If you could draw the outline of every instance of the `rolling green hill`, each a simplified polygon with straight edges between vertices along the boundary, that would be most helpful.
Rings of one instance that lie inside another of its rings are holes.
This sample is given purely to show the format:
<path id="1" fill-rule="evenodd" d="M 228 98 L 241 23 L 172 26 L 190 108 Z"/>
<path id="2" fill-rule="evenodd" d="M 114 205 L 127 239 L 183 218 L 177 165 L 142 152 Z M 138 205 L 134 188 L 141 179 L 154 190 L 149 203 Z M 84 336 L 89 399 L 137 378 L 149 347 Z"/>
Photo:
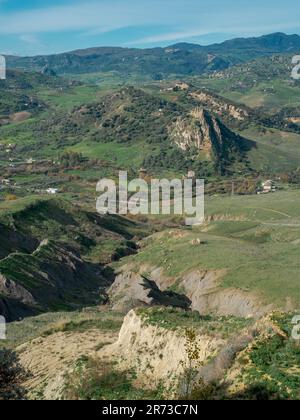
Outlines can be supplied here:
<path id="1" fill-rule="evenodd" d="M 279 112 L 283 108 L 290 108 L 291 112 L 295 111 L 295 108 L 299 107 L 299 98 L 300 88 L 299 81 L 292 79 L 291 74 L 293 66 L 292 63 L 292 54 L 282 55 L 275 54 L 269 57 L 262 57 L 246 63 L 234 66 L 229 69 L 198 78 L 191 79 L 195 85 L 212 89 L 220 95 L 229 99 L 253 108 L 261 108 L 272 114 Z"/>
<path id="2" fill-rule="evenodd" d="M 194 230 L 185 229 L 155 234 L 146 240 L 141 252 L 137 255 L 123 259 L 118 265 L 123 265 L 157 280 L 159 284 L 184 294 L 188 293 L 189 298 L 194 301 L 194 308 L 205 312 L 214 311 L 244 316 L 243 308 L 250 306 L 246 311 L 249 316 L 255 308 L 266 308 L 270 305 L 275 309 L 290 310 L 297 309 L 300 300 L 299 273 L 299 256 L 300 233 L 299 213 L 300 193 L 296 191 L 280 192 L 264 196 L 227 197 L 223 196 L 207 197 L 205 203 L 207 224 Z M 253 298 L 253 306 L 248 304 Z M 255 302 L 261 302 L 256 307 Z"/>
<path id="3" fill-rule="evenodd" d="M 136 234 L 143 235 L 148 232 L 148 228 L 118 217 L 103 217 L 81 210 L 67 201 L 37 198 L 33 198 L 15 201 L 7 205 L 1 204 L 0 211 L 1 256 L 0 263 L 0 304 L 1 312 L 8 320 L 17 319 L 23 316 L 51 310 L 64 310 L 100 303 L 101 299 L 100 292 L 111 284 L 112 278 L 110 271 L 105 269 L 103 264 L 135 251 L 135 245 L 131 240 Z"/>
<path id="4" fill-rule="evenodd" d="M 231 131 L 222 122 L 207 111 L 191 107 L 189 111 L 179 103 L 175 104 L 139 89 L 131 87 L 102 96 L 100 102 L 85 103 L 70 110 L 62 112 L 60 107 L 46 113 L 37 118 L 26 121 L 21 124 L 4 127 L 0 133 L 0 137 L 6 139 L 5 143 L 14 142 L 18 147 L 17 153 L 38 157 L 43 159 L 51 157 L 56 158 L 66 150 L 80 151 L 85 150 L 88 155 L 101 159 L 101 150 L 109 149 L 109 145 L 119 145 L 120 152 L 115 155 L 122 157 L 122 149 L 126 148 L 133 149 L 138 148 L 140 160 L 136 163 L 154 171 L 173 170 L 184 173 L 189 169 L 193 168 L 198 172 L 207 173 L 234 171 L 248 167 L 244 159 L 246 152 L 255 145 Z M 132 162 L 127 161 L 126 168 L 132 167 Z M 88 149 L 99 152 L 99 154 L 89 153 Z"/>
<path id="5" fill-rule="evenodd" d="M 0 111 L 0 120 L 11 115 L 12 113 L 21 112 L 37 113 L 37 112 L 45 109 L 45 104 L 39 96 L 39 91 L 49 89 L 67 89 L 75 83 L 73 83 L 57 77 L 44 75 L 45 74 L 36 73 L 22 72 L 14 70 L 8 70 L 6 80 L 0 80 L 0 90 L 1 94 Z"/>
<path id="6" fill-rule="evenodd" d="M 8 341 L 0 341 L 0 347 L 14 348 L 20 357 L 21 363 L 34 374 L 25 381 L 31 398 L 64 398 L 71 395 L 74 399 L 125 398 L 160 398 L 168 392 L 181 396 L 183 358 L 191 345 L 199 382 L 195 390 L 196 399 L 299 399 L 299 343 L 291 339 L 292 319 L 300 301 L 299 262 L 300 232 L 300 84 L 290 78 L 292 55 L 300 52 L 300 36 L 273 34 L 259 38 L 239 39 L 205 47 L 188 43 L 146 50 L 113 48 L 96 48 L 43 57 L 8 57 L 8 78 L 0 83 L 0 313 L 8 322 Z M 183 178 L 190 169 L 206 180 L 205 224 L 187 228 L 181 215 L 102 216 L 95 212 L 97 182 L 102 178 L 117 179 L 119 170 L 127 170 L 130 178 L 135 178 L 146 169 L 145 181 L 155 178 Z M 272 177 L 278 186 L 274 193 L 256 195 L 259 184 Z M 50 196 L 48 187 L 55 188 L 55 196 Z"/>

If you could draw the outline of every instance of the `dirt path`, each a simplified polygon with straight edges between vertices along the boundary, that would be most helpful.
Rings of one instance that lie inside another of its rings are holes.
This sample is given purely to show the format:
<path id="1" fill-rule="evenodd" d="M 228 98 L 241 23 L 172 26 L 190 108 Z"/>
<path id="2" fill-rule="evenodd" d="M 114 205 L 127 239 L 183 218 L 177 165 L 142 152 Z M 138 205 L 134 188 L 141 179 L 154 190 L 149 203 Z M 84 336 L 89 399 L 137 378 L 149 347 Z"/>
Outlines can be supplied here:
<path id="1" fill-rule="evenodd" d="M 259 209 L 272 212 L 273 213 L 277 214 L 290 218 L 292 218 L 292 216 L 288 214 L 272 209 L 263 207 L 249 207 L 247 208 Z"/>

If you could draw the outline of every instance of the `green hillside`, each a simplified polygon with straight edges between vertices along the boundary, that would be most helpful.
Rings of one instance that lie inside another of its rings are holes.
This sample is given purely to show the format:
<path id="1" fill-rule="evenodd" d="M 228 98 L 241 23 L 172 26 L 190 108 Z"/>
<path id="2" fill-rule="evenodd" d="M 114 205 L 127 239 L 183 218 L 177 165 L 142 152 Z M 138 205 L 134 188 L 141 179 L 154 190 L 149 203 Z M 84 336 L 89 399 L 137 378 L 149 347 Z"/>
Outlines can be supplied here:
<path id="1" fill-rule="evenodd" d="M 270 57 L 259 58 L 241 65 L 237 65 L 227 70 L 215 73 L 207 77 L 193 78 L 193 83 L 199 86 L 210 88 L 229 99 L 243 104 L 253 108 L 263 108 L 270 113 L 278 112 L 283 108 L 292 108 L 299 107 L 299 100 L 300 86 L 298 81 L 292 79 L 291 75 L 293 66 L 292 63 L 293 54 L 281 55 L 274 54 Z"/>
<path id="2" fill-rule="evenodd" d="M 115 167 L 122 163 L 123 149 L 127 147 L 133 151 L 138 150 L 139 158 L 134 169 L 144 166 L 153 171 L 174 170 L 178 173 L 185 173 L 189 168 L 193 168 L 198 172 L 221 172 L 247 166 L 243 159 L 246 151 L 254 145 L 231 131 L 222 122 L 217 120 L 207 112 L 192 115 L 185 107 L 139 89 L 125 88 L 105 95 L 101 94 L 101 102 L 88 102 L 81 96 L 82 92 L 78 92 L 78 100 L 83 104 L 62 112 L 62 103 L 51 105 L 49 111 L 27 121 L 3 127 L 0 133 L 0 138 L 4 144 L 14 143 L 23 157 L 32 157 L 40 159 L 60 159 L 60 155 L 67 151 L 85 151 L 84 156 L 97 158 L 105 161 L 107 157 L 105 150 L 115 150 L 117 142 L 120 146 L 116 155 Z M 189 137 L 185 145 L 179 144 L 184 133 Z M 126 168 L 132 167 L 132 162 L 127 161 Z M 76 97 L 78 91 L 74 90 L 72 94 Z M 107 164 L 113 166 L 110 158 Z M 68 91 L 65 98 L 68 100 Z"/>
<path id="3" fill-rule="evenodd" d="M 119 400 L 152 399 L 228 400 L 299 399 L 300 356 L 298 340 L 292 339 L 293 317 L 298 313 L 300 300 L 299 259 L 300 233 L 300 83 L 291 79 L 292 55 L 300 53 L 300 36 L 277 33 L 256 38 L 242 38 L 207 46 L 182 43 L 163 48 L 140 49 L 124 48 L 93 48 L 46 56 L 26 57 L 7 57 L 7 80 L 0 80 L 0 314 L 7 322 L 7 339 L 3 340 L 0 332 L 0 401 L 2 397 L 1 370 L 10 349 L 15 351 L 22 366 L 31 373 L 19 384 L 27 390 L 29 399 Z M 154 179 L 205 178 L 205 220 L 201 226 L 186 226 L 183 215 L 99 215 L 96 210 L 98 181 L 104 177 L 118 181 L 119 170 L 127 171 L 129 179 L 143 178 L 149 184 Z M 266 184 L 273 185 L 272 192 L 262 194 Z"/>
<path id="4" fill-rule="evenodd" d="M 131 240 L 136 235 L 145 235 L 149 231 L 147 226 L 138 225 L 125 219 L 114 217 L 101 217 L 93 213 L 86 212 L 66 201 L 60 200 L 33 198 L 17 200 L 7 205 L 1 204 L 0 209 L 0 235 L 5 235 L 1 244 L 0 276 L 1 280 L 0 299 L 1 310 L 8 319 L 15 319 L 22 315 L 53 310 L 72 309 L 101 302 L 99 291 L 104 289 L 111 284 L 112 279 L 110 271 L 105 269 L 103 265 L 111 261 L 135 252 L 136 246 Z"/>
<path id="5" fill-rule="evenodd" d="M 8 70 L 6 80 L 0 80 L 1 101 L 0 106 L 0 120 L 17 112 L 25 112 L 36 113 L 45 109 L 45 104 L 40 96 L 39 92 L 46 89 L 67 90 L 74 84 L 57 77 L 44 75 L 39 73 L 22 72 L 14 70 Z"/>
<path id="6" fill-rule="evenodd" d="M 170 279 L 167 284 L 180 285 L 184 277 L 194 271 L 199 272 L 222 272 L 219 287 L 224 290 L 232 288 L 236 289 L 237 296 L 241 292 L 258 297 L 266 304 L 273 304 L 276 309 L 283 309 L 287 307 L 297 309 L 300 299 L 299 276 L 299 260 L 300 228 L 299 215 L 300 195 L 298 191 L 281 192 L 264 196 L 227 197 L 221 196 L 206 198 L 206 218 L 211 222 L 202 227 L 184 230 L 175 233 L 169 232 L 155 235 L 147 240 L 143 249 L 138 255 L 122 260 L 121 265 L 129 262 L 138 269 L 145 266 L 162 268 L 165 276 Z M 181 293 L 185 289 L 180 286 Z"/>

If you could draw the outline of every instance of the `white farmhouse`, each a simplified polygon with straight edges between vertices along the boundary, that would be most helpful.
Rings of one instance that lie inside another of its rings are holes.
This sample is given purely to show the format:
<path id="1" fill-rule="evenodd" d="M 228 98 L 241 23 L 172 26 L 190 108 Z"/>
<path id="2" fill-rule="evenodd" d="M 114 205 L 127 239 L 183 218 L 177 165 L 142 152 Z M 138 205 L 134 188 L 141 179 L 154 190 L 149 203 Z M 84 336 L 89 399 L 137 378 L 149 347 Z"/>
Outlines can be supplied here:
<path id="1" fill-rule="evenodd" d="M 46 190 L 47 194 L 49 194 L 54 195 L 58 193 L 59 190 L 56 188 L 49 188 Z"/>
<path id="2" fill-rule="evenodd" d="M 276 192 L 276 185 L 275 181 L 271 180 L 267 180 L 267 181 L 262 182 L 261 187 L 258 192 L 258 194 L 267 194 L 269 193 Z"/>

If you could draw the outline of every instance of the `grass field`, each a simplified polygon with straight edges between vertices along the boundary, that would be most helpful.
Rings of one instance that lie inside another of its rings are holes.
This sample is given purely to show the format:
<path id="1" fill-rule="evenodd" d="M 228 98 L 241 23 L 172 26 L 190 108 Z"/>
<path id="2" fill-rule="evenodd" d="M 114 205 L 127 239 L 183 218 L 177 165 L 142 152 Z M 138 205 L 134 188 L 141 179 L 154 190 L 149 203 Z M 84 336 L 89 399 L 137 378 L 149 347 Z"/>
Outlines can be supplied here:
<path id="1" fill-rule="evenodd" d="M 77 74 L 71 74 L 66 76 L 72 80 L 76 80 L 88 84 L 92 84 L 98 86 L 102 88 L 110 88 L 113 86 L 120 86 L 128 84 L 133 84 L 135 85 L 144 83 L 152 80 L 150 76 L 144 76 L 136 74 L 127 75 L 123 75 L 117 72 L 112 71 L 110 72 L 101 72 Z"/>
<path id="2" fill-rule="evenodd" d="M 300 87 L 291 85 L 291 82 L 288 78 L 284 79 L 274 79 L 267 81 L 257 82 L 254 86 L 236 89 L 232 87 L 237 83 L 237 79 L 231 78 L 217 79 L 213 78 L 201 78 L 194 80 L 197 86 L 211 89 L 215 91 L 220 95 L 228 99 L 248 106 L 252 108 L 263 107 L 271 112 L 276 112 L 286 106 L 295 107 L 300 105 Z"/>
<path id="3" fill-rule="evenodd" d="M 208 316 L 204 317 L 195 311 L 188 312 L 173 308 L 153 307 L 155 308 L 139 309 L 137 310 L 137 314 L 141 317 L 146 325 L 151 325 L 170 330 L 185 329 L 187 328 L 194 329 L 200 334 L 207 335 L 224 339 L 228 339 L 235 335 L 238 332 L 250 326 L 253 322 L 253 320 L 243 318 L 229 317 L 218 317 Z"/>
<path id="4" fill-rule="evenodd" d="M 66 91 L 62 90 L 52 89 L 40 90 L 38 93 L 39 98 L 48 104 L 60 109 L 63 109 L 64 111 L 69 110 L 76 106 L 86 103 L 90 103 L 95 102 L 100 100 L 102 96 L 108 93 L 108 89 L 104 87 L 100 87 L 95 85 L 84 85 L 80 86 L 76 86 Z"/>
<path id="5" fill-rule="evenodd" d="M 300 291 L 299 274 L 300 266 L 299 257 L 300 235 L 300 191 L 287 191 L 264 196 L 224 197 L 214 197 L 206 199 L 206 216 L 211 217 L 213 221 L 201 227 L 196 227 L 192 229 L 184 229 L 182 237 L 174 235 L 170 232 L 156 235 L 149 239 L 139 254 L 128 258 L 128 262 L 134 263 L 138 267 L 145 264 L 151 266 L 162 267 L 166 275 L 178 280 L 185 274 L 194 270 L 224 270 L 225 274 L 222 278 L 221 286 L 225 288 L 233 287 L 242 290 L 252 292 L 263 299 L 267 303 L 271 303 L 283 308 L 290 300 L 296 307 L 300 300 Z M 200 239 L 202 244 L 197 246 L 192 245 L 195 239 Z"/>
<path id="6" fill-rule="evenodd" d="M 27 318 L 19 322 L 15 322 L 8 324 L 7 333 L 7 339 L 5 343 L 5 347 L 14 348 L 22 344 L 32 340 L 38 337 L 45 337 L 60 332 L 85 332 L 89 330 L 96 329 L 107 331 L 117 331 L 121 328 L 123 321 L 123 316 L 117 313 L 118 312 L 101 311 L 96 308 L 91 308 L 85 311 L 49 313 L 33 317 Z"/>
<path id="7" fill-rule="evenodd" d="M 137 143 L 129 145 L 117 143 L 118 142 L 103 143 L 99 143 L 83 142 L 85 143 L 80 143 L 68 149 L 78 153 L 82 153 L 82 155 L 91 158 L 97 158 L 112 163 L 115 167 L 126 168 L 132 168 L 137 169 L 141 168 L 144 156 L 146 144 L 142 143 L 141 144 Z"/>
<path id="8" fill-rule="evenodd" d="M 281 131 L 277 129 L 268 129 L 262 131 L 261 127 L 251 124 L 248 128 L 240 132 L 241 135 L 247 138 L 255 141 L 257 146 L 249 152 L 249 158 L 253 167 L 254 167 L 259 171 L 264 171 L 272 173 L 288 171 L 297 169 L 300 165 L 300 135 L 295 133 Z"/>

